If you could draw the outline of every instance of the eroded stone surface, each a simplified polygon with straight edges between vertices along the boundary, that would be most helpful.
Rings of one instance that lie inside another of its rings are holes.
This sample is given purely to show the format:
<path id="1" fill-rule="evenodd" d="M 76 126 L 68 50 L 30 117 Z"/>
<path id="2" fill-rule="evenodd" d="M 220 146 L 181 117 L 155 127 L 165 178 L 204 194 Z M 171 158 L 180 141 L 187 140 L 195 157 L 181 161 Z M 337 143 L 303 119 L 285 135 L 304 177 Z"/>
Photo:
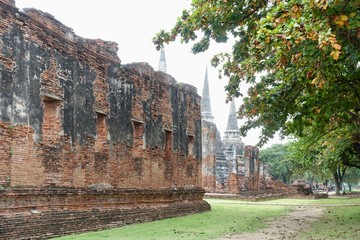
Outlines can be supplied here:
<path id="1" fill-rule="evenodd" d="M 75 35 L 72 29 L 59 22 L 51 15 L 35 9 L 25 9 L 22 13 L 16 9 L 14 1 L 0 0 L 0 185 L 10 190 L 0 191 L 0 233 L 8 239 L 16 238 L 19 231 L 15 225 L 26 225 L 35 219 L 44 222 L 30 231 L 21 231 L 34 237 L 40 237 L 44 234 L 62 234 L 48 227 L 46 219 L 62 219 L 65 233 L 121 225 L 125 222 L 145 221 L 178 215 L 209 210 L 209 205 L 202 200 L 201 177 L 201 124 L 200 97 L 193 86 L 178 83 L 168 74 L 154 71 L 146 62 L 123 65 L 117 55 L 117 43 L 97 39 L 85 39 Z M 76 216 L 84 213 L 82 219 L 94 218 L 96 223 L 90 227 Z M 165 210 L 160 217 L 150 212 L 158 208 Z M 73 229 L 65 224 L 70 216 L 74 217 Z M 124 213 L 124 220 L 117 219 L 123 208 L 129 213 Z M 125 219 L 138 210 L 139 218 Z M 123 204 L 123 198 L 132 198 L 132 204 Z"/>

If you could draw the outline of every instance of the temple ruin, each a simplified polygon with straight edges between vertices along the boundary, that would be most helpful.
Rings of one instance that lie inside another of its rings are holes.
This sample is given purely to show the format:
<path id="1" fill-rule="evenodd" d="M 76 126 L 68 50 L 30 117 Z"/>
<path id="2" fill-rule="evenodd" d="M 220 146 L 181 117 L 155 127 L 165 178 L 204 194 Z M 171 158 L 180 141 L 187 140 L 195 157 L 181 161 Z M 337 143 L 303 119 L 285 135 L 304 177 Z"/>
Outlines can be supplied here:
<path id="1" fill-rule="evenodd" d="M 202 185 L 201 99 L 195 87 L 185 84 L 178 84 L 166 71 L 154 71 L 146 62 L 122 65 L 117 53 L 117 43 L 99 40 L 85 39 L 75 35 L 72 29 L 62 24 L 49 14 L 35 9 L 17 10 L 14 0 L 0 0 L 0 213 L 0 234 L 2 239 L 39 239 L 86 231 L 95 230 L 201 212 L 210 210 L 210 205 L 203 199 L 204 191 Z"/>
<path id="2" fill-rule="evenodd" d="M 254 146 L 246 145 L 242 142 L 237 121 L 235 102 L 231 100 L 226 130 L 222 139 L 215 123 L 211 108 L 208 74 L 206 68 L 201 102 L 202 118 L 202 151 L 203 157 L 202 170 L 203 174 L 202 179 L 202 184 L 207 193 L 223 193 L 238 194 L 245 191 L 251 191 L 265 189 L 273 185 L 273 183 L 267 171 L 267 166 L 258 159 L 258 155 L 259 149 Z"/>

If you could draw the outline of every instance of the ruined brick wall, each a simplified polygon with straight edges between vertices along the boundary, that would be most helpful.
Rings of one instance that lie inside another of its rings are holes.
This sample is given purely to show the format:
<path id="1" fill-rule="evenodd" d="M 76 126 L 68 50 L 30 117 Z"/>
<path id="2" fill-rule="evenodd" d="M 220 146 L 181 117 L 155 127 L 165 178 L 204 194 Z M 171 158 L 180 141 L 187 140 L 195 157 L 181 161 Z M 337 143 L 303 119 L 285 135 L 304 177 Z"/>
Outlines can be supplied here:
<path id="1" fill-rule="evenodd" d="M 170 75 L 155 71 L 147 64 L 140 63 L 122 66 L 116 54 L 116 43 L 84 39 L 73 34 L 72 30 L 58 22 L 50 15 L 33 9 L 25 10 L 25 14 L 18 12 L 2 2 L 2 8 L 1 49 L 0 119 L 3 133 L 0 138 L 10 140 L 4 134 L 11 134 L 12 141 L 4 144 L 1 174 L 2 178 L 11 172 L 11 186 L 69 186 L 84 187 L 99 183 L 106 183 L 117 188 L 170 188 L 174 183 L 179 187 L 200 186 L 199 173 L 201 166 L 201 130 L 200 99 L 194 87 L 183 84 L 180 88 Z M 28 174 L 28 169 L 37 166 L 34 174 Z M 170 150 L 165 158 L 166 142 Z M 170 158 L 171 164 L 166 163 Z"/>
<path id="2" fill-rule="evenodd" d="M 229 176 L 229 192 L 227 193 L 234 194 L 239 194 L 241 191 L 241 187 L 239 181 L 239 176 L 237 174 L 233 173 L 232 172 Z"/>
<path id="3" fill-rule="evenodd" d="M 258 157 L 259 150 L 257 147 L 248 145 L 245 148 L 244 159 L 246 160 L 244 161 L 248 163 L 248 170 L 245 175 L 247 178 L 247 184 L 246 189 L 249 190 L 258 190 L 260 187 L 260 161 Z"/>
<path id="4" fill-rule="evenodd" d="M 204 120 L 202 123 L 202 186 L 206 192 L 216 192 L 216 154 L 217 132 L 217 128 L 215 124 Z"/>
<path id="5" fill-rule="evenodd" d="M 256 146 L 246 145 L 245 148 L 244 156 L 241 162 L 243 172 L 238 173 L 237 175 L 233 174 L 229 177 L 230 185 L 230 189 L 231 193 L 240 193 L 246 191 L 254 191 L 266 188 L 267 180 L 268 182 L 267 176 L 268 176 L 266 171 L 264 171 L 263 165 L 261 161 L 260 161 L 258 157 L 259 150 Z"/>
<path id="6" fill-rule="evenodd" d="M 8 186 L 10 182 L 10 159 L 12 155 L 11 144 L 11 140 L 12 130 L 10 126 L 8 124 L 0 123 L 0 175 L 0 185 L 4 186 Z"/>
<path id="7" fill-rule="evenodd" d="M 0 208 L 8 208 L 6 198 L 10 196 L 12 189 L 27 189 L 35 187 L 44 190 L 51 188 L 78 189 L 79 195 L 87 189 L 162 189 L 174 191 L 181 189 L 203 193 L 201 186 L 201 123 L 200 100 L 195 88 L 189 85 L 179 84 L 170 76 L 164 73 L 154 71 L 148 64 L 142 63 L 123 65 L 117 55 L 117 45 L 113 42 L 85 39 L 75 35 L 70 28 L 60 23 L 49 14 L 33 9 L 27 9 L 20 13 L 14 6 L 15 2 L 8 0 L 0 0 L 0 184 L 11 189 L 1 192 L 2 203 Z M 202 197 L 197 196 L 191 200 L 203 205 Z M 188 192 L 183 191 L 178 200 L 185 199 Z M 28 211 L 28 206 L 21 209 Z"/>
<path id="8" fill-rule="evenodd" d="M 250 193 L 260 193 L 265 191 L 263 190 L 271 190 L 279 191 L 283 194 L 292 194 L 295 192 L 285 184 L 274 181 L 268 171 L 269 166 L 261 161 L 258 157 L 259 155 L 259 150 L 256 146 L 246 145 L 245 150 L 244 158 L 237 163 L 241 163 L 241 167 L 242 171 L 237 173 L 238 174 L 231 173 L 229 177 L 228 176 L 229 188 L 225 192 L 225 193 L 236 194 L 241 193 L 242 195 Z M 225 191 L 218 191 L 220 193 Z"/>
<path id="9" fill-rule="evenodd" d="M 196 190 L 183 190 L 173 191 L 169 189 L 165 190 L 145 190 L 141 191 L 132 189 L 85 189 L 80 192 L 76 189 L 36 189 L 28 188 L 26 189 L 15 189 L 11 190 L 11 194 L 5 197 L 0 190 L 0 206 L 8 205 L 6 208 L 1 208 L 0 217 L 0 239 L 46 239 L 57 236 L 87 231 L 101 230 L 107 228 L 128 225 L 128 224 L 155 220 L 178 216 L 183 216 L 187 214 L 201 212 L 209 210 L 209 205 L 203 203 L 202 199 L 203 193 Z"/>

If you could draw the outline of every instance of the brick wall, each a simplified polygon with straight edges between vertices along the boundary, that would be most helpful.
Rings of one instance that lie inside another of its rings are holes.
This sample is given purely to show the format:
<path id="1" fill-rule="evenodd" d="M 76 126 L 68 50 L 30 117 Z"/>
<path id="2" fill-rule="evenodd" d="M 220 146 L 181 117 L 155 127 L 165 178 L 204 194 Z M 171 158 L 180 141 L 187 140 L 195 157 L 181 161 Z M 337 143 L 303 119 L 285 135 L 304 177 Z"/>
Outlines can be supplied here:
<path id="1" fill-rule="evenodd" d="M 72 186 L 71 177 L 76 172 L 85 174 L 83 186 L 104 182 L 116 187 L 139 187 L 162 188 L 171 186 L 175 180 L 177 187 L 196 186 L 199 177 L 197 171 L 201 157 L 201 138 L 197 136 L 201 131 L 200 99 L 194 87 L 184 84 L 179 87 L 175 80 L 169 75 L 154 71 L 148 64 L 142 63 L 122 66 L 115 52 L 111 52 L 114 43 L 83 39 L 73 34 L 70 29 L 58 22 L 50 15 L 30 8 L 23 13 L 2 12 L 2 17 L 13 23 L 11 29 L 7 29 L 2 35 L 2 54 L 12 61 L 16 68 L 9 70 L 4 61 L 0 61 L 2 76 L 1 94 L 2 98 L 0 119 L 3 125 L 13 126 L 17 130 L 13 134 L 10 148 L 14 153 L 6 158 L 13 170 L 11 184 L 26 186 Z M 28 176 L 26 181 L 16 180 L 28 174 L 12 164 L 15 159 L 20 165 L 37 164 L 56 177 L 50 183 L 46 180 L 33 182 L 32 176 Z M 172 163 L 177 170 L 172 179 L 165 180 L 164 160 L 166 151 L 167 159 L 171 155 Z M 133 178 L 126 183 L 114 173 L 112 167 L 123 164 L 129 166 L 125 174 Z M 171 146 L 166 149 L 166 136 L 171 137 Z M 8 37 L 19 38 L 19 47 Z M 21 81 L 25 89 L 16 89 L 16 84 Z M 159 178 L 166 181 L 158 181 L 160 185 L 154 184 Z M 194 169 L 193 173 L 189 174 L 189 169 Z M 21 79 L 29 79 L 25 83 Z M 16 48 L 22 48 L 17 53 Z M 22 68 L 30 69 L 24 72 Z"/>
<path id="2" fill-rule="evenodd" d="M 107 190 L 103 188 L 83 189 L 63 189 L 59 188 L 53 189 L 43 189 L 30 188 L 26 189 L 15 189 L 11 190 L 9 195 L 0 194 L 0 207 L 2 210 L 0 216 L 0 239 L 46 239 L 52 237 L 79 232 L 100 230 L 106 228 L 122 226 L 133 223 L 150 221 L 206 211 L 210 208 L 209 204 L 202 200 L 203 195 L 203 191 L 197 190 L 180 190 L 175 192 L 171 190 L 139 190 L 115 189 Z M 178 200 L 182 197 L 182 201 Z"/>
<path id="3" fill-rule="evenodd" d="M 46 198 L 33 199 L 37 193 L 46 195 L 52 199 L 60 199 L 63 193 L 75 191 L 78 196 L 77 201 L 82 202 L 101 197 L 110 202 L 121 197 L 109 190 L 136 189 L 125 194 L 146 197 L 154 207 L 165 201 L 153 196 L 158 190 L 170 192 L 173 200 L 163 209 L 169 209 L 169 213 L 163 213 L 167 217 L 176 215 L 171 205 L 176 203 L 185 208 L 184 213 L 188 213 L 208 210 L 209 206 L 202 201 L 201 176 L 201 122 L 200 99 L 194 87 L 186 84 L 178 84 L 170 75 L 154 71 L 147 63 L 139 63 L 123 65 L 117 55 L 117 44 L 112 42 L 85 39 L 75 35 L 72 30 L 55 19 L 52 15 L 33 9 L 27 9 L 20 13 L 14 6 L 14 2 L 0 0 L 0 114 L 0 185 L 8 189 L 0 191 L 0 197 L 5 204 L 0 205 L 1 210 L 8 209 L 3 219 L 10 229 L 12 216 L 11 211 L 18 211 L 23 224 L 34 217 L 43 221 L 54 212 L 65 211 L 59 204 L 51 201 L 46 208 L 47 215 L 29 215 L 29 207 L 27 201 L 36 201 L 32 206 L 39 211 Z M 99 225 L 90 228 L 97 229 L 111 225 L 116 218 L 108 217 L 106 221 L 96 220 Z M 104 189 L 110 192 L 100 193 L 82 194 L 87 189 Z M 7 204 L 15 195 L 19 208 L 11 208 Z M 189 206 L 183 201 L 195 192 L 197 195 L 196 199 L 189 198 Z M 79 227 L 68 232 L 87 229 L 84 224 L 79 223 Z M 76 210 L 93 211 L 85 208 L 86 202 Z M 38 229 L 38 236 L 42 235 L 46 225 Z M 15 237 L 17 227 L 8 233 Z M 101 210 L 104 205 L 97 205 L 92 207 Z M 48 193 L 49 188 L 61 190 Z M 156 219 L 160 217 L 150 216 L 149 219 Z M 35 187 L 38 191 L 29 191 Z M 72 208 L 71 203 L 66 209 Z M 145 214 L 140 220 L 146 219 Z M 198 204 L 199 209 L 193 209 Z"/>
<path id="4" fill-rule="evenodd" d="M 202 124 L 202 181 L 202 185 L 206 192 L 215 192 L 216 190 L 216 152 L 216 144 L 217 128 L 215 124 L 207 121 L 203 121 Z"/>
<path id="5" fill-rule="evenodd" d="M 2 123 L 0 123 L 0 160 L 1 158 L 0 165 L 0 185 L 6 186 L 9 184 L 10 176 L 10 159 L 13 153 L 11 148 L 12 128 L 13 127 L 8 124 Z"/>

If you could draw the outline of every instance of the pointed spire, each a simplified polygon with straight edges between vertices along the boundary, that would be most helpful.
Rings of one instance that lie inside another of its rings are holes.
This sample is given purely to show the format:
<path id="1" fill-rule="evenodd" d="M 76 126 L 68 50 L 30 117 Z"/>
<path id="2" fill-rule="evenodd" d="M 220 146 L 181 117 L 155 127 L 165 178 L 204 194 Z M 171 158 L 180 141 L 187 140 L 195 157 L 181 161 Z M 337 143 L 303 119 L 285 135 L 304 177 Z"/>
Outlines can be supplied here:
<path id="1" fill-rule="evenodd" d="M 166 73 L 167 73 L 167 68 L 166 64 L 165 51 L 163 46 L 160 50 L 160 58 L 158 70 L 163 72 Z"/>
<path id="2" fill-rule="evenodd" d="M 227 127 L 226 129 L 229 130 L 234 130 L 238 131 L 239 127 L 238 126 L 236 114 L 236 110 L 235 103 L 234 101 L 231 101 L 230 106 L 229 114 L 228 118 Z"/>
<path id="3" fill-rule="evenodd" d="M 238 125 L 236 113 L 235 101 L 234 100 L 230 102 L 230 107 L 227 125 L 226 131 L 224 133 L 224 139 L 226 139 L 228 141 L 240 141 L 241 143 L 241 138 Z"/>
<path id="4" fill-rule="evenodd" d="M 207 67 L 206 65 L 206 69 L 204 82 L 202 95 L 201 102 L 201 107 L 202 119 L 207 121 L 212 122 L 214 118 L 212 115 L 210 100 L 210 95 L 208 79 L 208 72 Z"/>

